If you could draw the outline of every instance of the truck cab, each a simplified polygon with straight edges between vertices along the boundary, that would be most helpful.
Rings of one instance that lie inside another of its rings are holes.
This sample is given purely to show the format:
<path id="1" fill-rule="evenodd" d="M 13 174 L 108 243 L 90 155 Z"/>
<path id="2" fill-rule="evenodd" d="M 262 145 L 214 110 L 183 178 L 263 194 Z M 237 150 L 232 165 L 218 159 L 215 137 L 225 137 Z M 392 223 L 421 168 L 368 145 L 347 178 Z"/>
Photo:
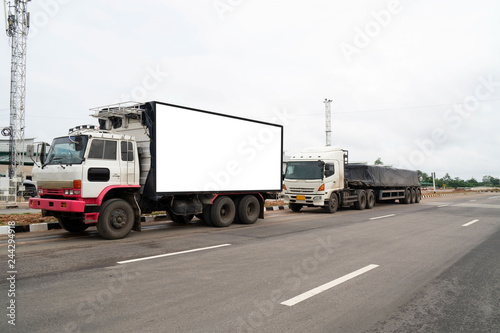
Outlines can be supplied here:
<path id="1" fill-rule="evenodd" d="M 284 180 L 284 191 L 283 196 L 285 203 L 289 205 L 292 210 L 299 211 L 303 206 L 318 207 L 325 207 L 325 209 L 335 211 L 338 205 L 338 199 L 336 192 L 344 188 L 344 162 L 347 157 L 347 153 L 339 147 L 323 147 L 304 151 L 291 157 L 287 165 Z"/>
<path id="2" fill-rule="evenodd" d="M 33 179 L 37 185 L 39 197 L 30 199 L 30 208 L 41 209 L 43 215 L 56 217 L 64 228 L 70 231 L 83 231 L 90 225 L 97 224 L 99 215 L 99 207 L 104 200 L 120 191 L 120 195 L 115 195 L 124 198 L 134 206 L 132 198 L 133 192 L 139 190 L 139 172 L 138 155 L 135 141 L 133 137 L 99 130 L 92 126 L 80 126 L 70 130 L 67 136 L 55 138 L 45 156 L 46 143 L 41 145 L 38 166 L 33 169 Z"/>

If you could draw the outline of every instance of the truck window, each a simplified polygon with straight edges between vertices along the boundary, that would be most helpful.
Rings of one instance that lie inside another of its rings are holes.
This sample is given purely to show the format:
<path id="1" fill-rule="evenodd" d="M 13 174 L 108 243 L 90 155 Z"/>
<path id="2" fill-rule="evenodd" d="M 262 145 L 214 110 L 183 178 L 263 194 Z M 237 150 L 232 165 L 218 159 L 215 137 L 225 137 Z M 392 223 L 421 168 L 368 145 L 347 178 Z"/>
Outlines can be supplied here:
<path id="1" fill-rule="evenodd" d="M 325 166 L 325 177 L 329 177 L 333 175 L 334 175 L 335 171 L 334 166 L 334 164 L 327 163 Z"/>
<path id="2" fill-rule="evenodd" d="M 303 162 L 288 162 L 287 167 L 285 178 L 288 179 L 322 179 L 323 166 L 319 166 L 318 161 L 305 161 Z"/>
<path id="3" fill-rule="evenodd" d="M 124 161 L 133 161 L 133 146 L 132 142 L 121 141 L 121 160 Z"/>
<path id="4" fill-rule="evenodd" d="M 116 160 L 117 142 L 113 141 L 106 140 L 94 139 L 91 145 L 88 157 L 90 159 L 99 159 Z"/>

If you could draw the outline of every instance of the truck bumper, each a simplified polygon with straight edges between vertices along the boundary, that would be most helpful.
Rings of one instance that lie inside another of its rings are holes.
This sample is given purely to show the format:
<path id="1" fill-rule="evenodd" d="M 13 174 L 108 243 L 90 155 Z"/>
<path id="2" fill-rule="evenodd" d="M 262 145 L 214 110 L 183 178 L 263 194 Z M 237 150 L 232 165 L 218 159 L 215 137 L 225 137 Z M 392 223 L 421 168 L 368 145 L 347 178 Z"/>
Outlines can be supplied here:
<path id="1" fill-rule="evenodd" d="M 295 194 L 284 194 L 283 197 L 284 203 L 287 204 L 293 203 L 310 206 L 325 206 L 325 200 L 326 196 L 325 195 L 317 194 L 309 194 L 305 195 Z"/>
<path id="2" fill-rule="evenodd" d="M 29 203 L 29 207 L 33 209 L 41 209 L 51 211 L 68 212 L 72 212 L 83 213 L 85 209 L 85 202 L 83 201 L 72 200 L 56 199 L 32 198 L 30 198 Z"/>

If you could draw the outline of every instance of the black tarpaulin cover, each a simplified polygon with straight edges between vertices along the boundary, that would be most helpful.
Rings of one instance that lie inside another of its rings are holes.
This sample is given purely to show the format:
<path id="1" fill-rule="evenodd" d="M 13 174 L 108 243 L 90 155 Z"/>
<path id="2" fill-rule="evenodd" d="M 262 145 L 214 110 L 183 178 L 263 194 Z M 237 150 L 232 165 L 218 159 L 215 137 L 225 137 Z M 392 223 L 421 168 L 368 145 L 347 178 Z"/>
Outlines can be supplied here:
<path id="1" fill-rule="evenodd" d="M 420 186 L 420 183 L 418 179 L 418 173 L 415 171 L 380 166 L 366 165 L 354 165 L 347 165 L 345 169 L 345 178 L 350 186 L 361 186 L 384 187 Z"/>

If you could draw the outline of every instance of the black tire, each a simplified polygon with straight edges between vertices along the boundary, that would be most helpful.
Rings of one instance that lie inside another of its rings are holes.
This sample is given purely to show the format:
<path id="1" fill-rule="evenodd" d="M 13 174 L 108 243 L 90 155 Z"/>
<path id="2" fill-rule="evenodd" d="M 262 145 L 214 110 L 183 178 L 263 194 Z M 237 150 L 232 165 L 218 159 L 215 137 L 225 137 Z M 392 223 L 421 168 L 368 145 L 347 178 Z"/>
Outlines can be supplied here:
<path id="1" fill-rule="evenodd" d="M 177 224 L 187 224 L 194 218 L 194 214 L 184 215 L 176 215 L 172 213 L 173 214 L 169 214 L 170 217 L 173 222 Z"/>
<path id="2" fill-rule="evenodd" d="M 212 224 L 216 227 L 226 227 L 230 225 L 234 221 L 236 213 L 236 209 L 233 200 L 229 197 L 225 196 L 221 196 L 216 199 L 213 203 L 211 208 L 211 212 L 210 217 L 211 215 Z"/>
<path id="3" fill-rule="evenodd" d="M 237 208 L 237 219 L 240 223 L 247 224 L 254 224 L 258 220 L 260 213 L 260 204 L 258 199 L 253 195 L 248 195 L 239 200 Z"/>
<path id="4" fill-rule="evenodd" d="M 302 206 L 303 205 L 292 203 L 290 203 L 289 206 L 290 209 L 295 212 L 299 212 L 301 210 Z"/>
<path id="5" fill-rule="evenodd" d="M 358 202 L 357 200 L 354 204 L 354 208 L 358 210 L 364 210 L 366 206 L 366 200 L 367 202 L 366 196 L 366 192 L 363 190 L 362 190 L 358 192 Z"/>
<path id="6" fill-rule="evenodd" d="M 64 229 L 69 232 L 82 232 L 86 230 L 86 229 L 90 226 L 86 224 L 80 219 L 78 219 L 66 217 L 58 217 L 58 221 L 60 226 Z"/>
<path id="7" fill-rule="evenodd" d="M 399 199 L 399 202 L 403 204 L 409 204 L 411 200 L 411 191 L 409 189 L 405 189 L 405 197 L 401 199 Z"/>
<path id="8" fill-rule="evenodd" d="M 332 214 L 336 212 L 338 208 L 338 197 L 336 193 L 332 193 L 329 199 L 328 204 L 329 205 L 325 206 L 325 209 L 327 212 Z"/>
<path id="9" fill-rule="evenodd" d="M 412 196 L 411 197 L 411 201 L 410 203 L 412 204 L 416 202 L 417 190 L 418 189 L 412 188 L 411 187 L 411 192 Z"/>
<path id="10" fill-rule="evenodd" d="M 419 203 L 421 200 L 421 191 L 418 187 L 416 190 L 416 194 L 415 203 Z"/>
<path id="11" fill-rule="evenodd" d="M 118 239 L 123 238 L 129 234 L 134 224 L 134 213 L 133 209 L 129 203 L 122 199 L 110 199 L 102 205 L 99 216 L 97 226 L 98 231 L 101 236 L 107 239 Z"/>
<path id="12" fill-rule="evenodd" d="M 203 217 L 202 221 L 208 226 L 213 226 L 211 215 L 212 206 L 210 205 L 203 205 L 203 210 L 202 215 Z"/>
<path id="13" fill-rule="evenodd" d="M 366 209 L 371 209 L 374 207 L 375 203 L 375 195 L 373 190 L 369 190 L 367 191 L 366 200 Z"/>

